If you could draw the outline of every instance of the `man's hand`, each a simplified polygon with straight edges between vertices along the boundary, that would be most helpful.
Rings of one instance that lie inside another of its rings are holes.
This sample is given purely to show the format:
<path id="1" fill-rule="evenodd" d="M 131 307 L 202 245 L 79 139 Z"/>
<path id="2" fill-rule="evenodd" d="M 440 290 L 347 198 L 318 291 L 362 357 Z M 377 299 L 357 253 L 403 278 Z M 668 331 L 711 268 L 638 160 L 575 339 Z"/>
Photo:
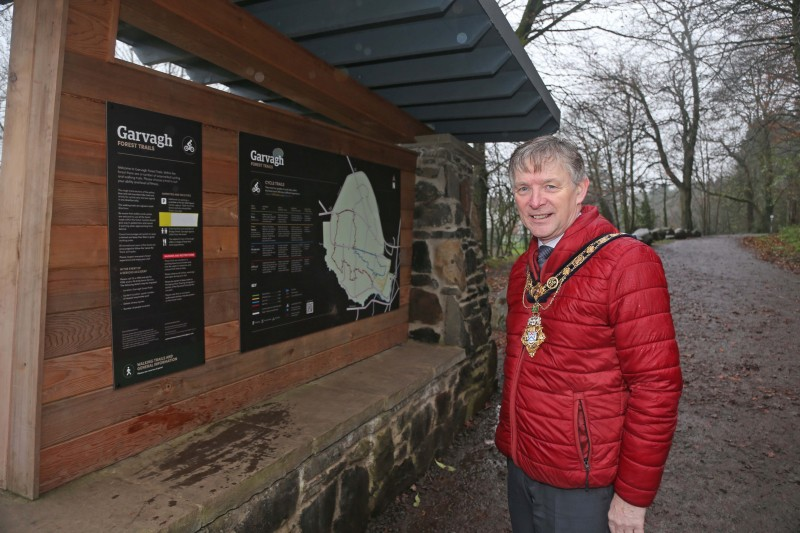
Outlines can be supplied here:
<path id="1" fill-rule="evenodd" d="M 611 533 L 644 533 L 644 527 L 645 515 L 647 508 L 634 506 L 626 502 L 615 493 L 612 499 L 608 515 L 609 525 Z"/>

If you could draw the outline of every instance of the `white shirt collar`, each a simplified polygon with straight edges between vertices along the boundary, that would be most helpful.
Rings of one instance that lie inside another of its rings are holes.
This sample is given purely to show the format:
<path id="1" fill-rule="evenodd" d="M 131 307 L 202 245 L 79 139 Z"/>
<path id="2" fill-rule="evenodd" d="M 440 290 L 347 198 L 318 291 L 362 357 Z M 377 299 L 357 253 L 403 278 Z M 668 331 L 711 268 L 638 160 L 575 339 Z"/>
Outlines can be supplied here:
<path id="1" fill-rule="evenodd" d="M 565 234 L 562 234 L 557 237 L 546 242 L 541 240 L 542 239 L 538 239 L 538 245 L 540 248 L 543 244 L 552 248 L 555 248 L 558 243 L 562 238 Z M 582 215 L 579 211 L 578 216 Z M 577 216 L 576 219 L 577 221 Z"/>
<path id="2" fill-rule="evenodd" d="M 540 248 L 543 244 L 544 245 L 548 246 L 554 249 L 563 236 L 563 234 L 559 236 L 546 242 L 541 240 L 542 239 L 538 239 L 538 244 Z"/>

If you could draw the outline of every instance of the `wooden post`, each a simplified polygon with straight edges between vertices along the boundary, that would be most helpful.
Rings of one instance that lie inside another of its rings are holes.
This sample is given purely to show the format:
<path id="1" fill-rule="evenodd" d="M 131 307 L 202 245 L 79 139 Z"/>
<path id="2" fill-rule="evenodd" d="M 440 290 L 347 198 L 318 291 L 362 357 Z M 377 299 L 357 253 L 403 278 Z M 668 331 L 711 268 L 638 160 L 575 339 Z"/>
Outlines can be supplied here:
<path id="1" fill-rule="evenodd" d="M 0 483 L 3 488 L 31 499 L 38 497 L 43 346 L 52 198 L 68 0 L 16 0 L 14 7 L 2 167 L 0 179 Z"/>

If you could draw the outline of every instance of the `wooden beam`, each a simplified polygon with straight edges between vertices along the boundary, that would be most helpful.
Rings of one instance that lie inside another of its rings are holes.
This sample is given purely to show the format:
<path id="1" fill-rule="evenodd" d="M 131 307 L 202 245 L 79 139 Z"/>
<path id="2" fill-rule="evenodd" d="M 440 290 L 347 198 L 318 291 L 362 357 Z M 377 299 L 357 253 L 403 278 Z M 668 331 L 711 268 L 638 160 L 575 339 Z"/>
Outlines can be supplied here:
<path id="1" fill-rule="evenodd" d="M 170 405 L 199 396 L 207 392 L 265 372 L 269 372 L 304 361 L 309 362 L 322 353 L 345 352 L 361 349 L 366 342 L 373 355 L 396 343 L 376 344 L 382 337 L 386 341 L 385 332 L 405 327 L 407 335 L 408 308 L 404 306 L 395 311 L 325 330 L 244 353 L 234 353 L 229 356 L 209 358 L 205 364 L 163 377 L 122 388 L 97 388 L 90 394 L 82 394 L 44 405 L 42 412 L 43 427 L 41 437 L 42 449 L 101 429 Z M 91 367 L 96 349 L 70 356 L 77 366 Z M 282 387 L 296 386 L 305 380 L 285 382 Z M 314 373 L 320 369 L 310 368 Z"/>
<path id="2" fill-rule="evenodd" d="M 209 0 L 202 2 L 191 0 L 120 0 L 120 19 L 190 53 L 256 84 L 276 92 L 355 131 L 393 143 L 412 142 L 416 136 L 430 134 L 429 128 L 414 118 L 353 80 L 342 71 L 326 63 L 228 0 Z"/>
<path id="3" fill-rule="evenodd" d="M 39 495 L 39 459 L 45 311 L 52 197 L 68 0 L 27 0 L 15 2 L 8 84 L 2 172 L 0 177 L 0 334 L 0 481 L 5 489 L 32 499 Z"/>
<path id="4" fill-rule="evenodd" d="M 119 5 L 119 0 L 69 0 L 69 13 L 68 17 L 69 29 L 66 43 L 67 49 L 79 50 L 84 54 L 93 56 L 103 60 L 113 60 L 115 51 Z"/>
<path id="5" fill-rule="evenodd" d="M 325 124 L 240 97 L 130 63 L 101 61 L 91 56 L 74 53 L 67 49 L 64 61 L 63 93 L 59 143 L 64 139 L 105 145 L 107 132 L 105 124 L 105 102 L 110 101 L 204 123 L 203 145 L 208 147 L 208 158 L 204 152 L 204 191 L 238 194 L 238 131 L 265 136 L 397 167 L 401 169 L 415 169 L 417 154 L 405 148 L 339 127 Z M 227 167 L 210 166 L 205 164 L 231 162 Z M 222 177 L 214 174 L 219 170 L 223 172 Z"/>

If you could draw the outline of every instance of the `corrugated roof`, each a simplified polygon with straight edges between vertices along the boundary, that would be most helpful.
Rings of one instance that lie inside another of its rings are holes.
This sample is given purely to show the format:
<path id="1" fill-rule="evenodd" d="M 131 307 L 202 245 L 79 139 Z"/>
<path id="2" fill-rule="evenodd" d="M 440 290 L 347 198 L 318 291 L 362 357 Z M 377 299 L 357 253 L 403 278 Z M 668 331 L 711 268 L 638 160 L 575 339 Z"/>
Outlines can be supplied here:
<path id="1" fill-rule="evenodd" d="M 325 62 L 345 72 L 353 79 L 394 104 L 432 129 L 434 133 L 449 133 L 466 142 L 520 141 L 559 130 L 560 112 L 508 22 L 493 0 L 231 0 L 237 5 L 280 32 Z M 182 66 L 195 82 L 224 84 L 233 93 L 327 121 L 285 97 L 181 50 L 132 26 L 120 23 L 118 39 L 132 46 L 140 60 L 147 65 L 169 62 Z"/>

